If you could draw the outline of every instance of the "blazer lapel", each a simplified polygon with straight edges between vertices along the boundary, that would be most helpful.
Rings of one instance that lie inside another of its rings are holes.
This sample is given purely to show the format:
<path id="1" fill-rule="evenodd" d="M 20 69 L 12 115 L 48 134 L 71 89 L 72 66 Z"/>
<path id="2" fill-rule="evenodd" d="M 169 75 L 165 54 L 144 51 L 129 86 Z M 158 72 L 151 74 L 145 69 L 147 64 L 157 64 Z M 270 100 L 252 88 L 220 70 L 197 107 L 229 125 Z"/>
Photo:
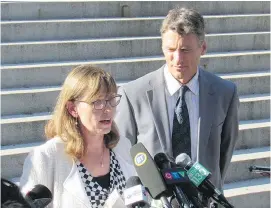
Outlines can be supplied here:
<path id="1" fill-rule="evenodd" d="M 146 92 L 149 103 L 152 113 L 154 122 L 157 132 L 163 151 L 171 156 L 172 156 L 172 151 L 170 135 L 169 130 L 169 123 L 165 97 L 164 78 L 163 72 L 164 66 L 157 70 L 157 71 L 154 78 L 151 82 L 150 84 L 151 88 Z"/>
<path id="2" fill-rule="evenodd" d="M 70 173 L 65 181 L 63 185 L 65 190 L 69 192 L 73 195 L 74 195 L 74 198 L 79 200 L 81 203 L 87 207 L 91 207 L 89 200 L 86 194 L 85 189 L 76 165 L 75 162 L 73 162 L 72 167 L 72 169 Z"/>
<path id="3" fill-rule="evenodd" d="M 204 159 L 207 152 L 207 148 L 213 119 L 215 106 L 215 93 L 213 89 L 211 81 L 206 78 L 204 71 L 200 69 L 199 74 L 199 127 L 199 137 L 198 150 L 197 159 L 200 163 Z"/>

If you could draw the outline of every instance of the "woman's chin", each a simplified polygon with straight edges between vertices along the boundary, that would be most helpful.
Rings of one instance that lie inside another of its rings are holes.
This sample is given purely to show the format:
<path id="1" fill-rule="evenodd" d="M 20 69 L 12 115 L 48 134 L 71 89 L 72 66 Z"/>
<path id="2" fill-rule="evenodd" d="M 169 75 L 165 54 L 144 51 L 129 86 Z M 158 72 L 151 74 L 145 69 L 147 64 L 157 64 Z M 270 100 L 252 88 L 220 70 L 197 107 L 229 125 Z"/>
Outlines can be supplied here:
<path id="1" fill-rule="evenodd" d="M 105 134 L 103 135 L 110 133 L 111 129 L 111 127 L 109 128 L 104 128 L 101 130 L 102 134 Z"/>

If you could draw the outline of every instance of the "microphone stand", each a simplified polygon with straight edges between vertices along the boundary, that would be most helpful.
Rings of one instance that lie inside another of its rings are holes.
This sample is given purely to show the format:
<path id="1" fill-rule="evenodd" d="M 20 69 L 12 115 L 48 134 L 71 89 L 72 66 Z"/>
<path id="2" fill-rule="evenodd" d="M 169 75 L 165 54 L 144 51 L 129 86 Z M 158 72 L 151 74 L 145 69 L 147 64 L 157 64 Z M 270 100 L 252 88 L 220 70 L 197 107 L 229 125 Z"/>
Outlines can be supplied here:
<path id="1" fill-rule="evenodd" d="M 177 200 L 181 207 L 186 208 L 190 208 L 191 206 L 191 204 L 182 190 L 178 186 L 174 185 L 173 187 L 174 191 L 173 192 Z M 193 205 L 192 207 L 194 207 Z"/>
<path id="2" fill-rule="evenodd" d="M 163 208 L 172 208 L 171 204 L 169 202 L 165 196 L 162 196 L 160 199 L 163 205 Z"/>

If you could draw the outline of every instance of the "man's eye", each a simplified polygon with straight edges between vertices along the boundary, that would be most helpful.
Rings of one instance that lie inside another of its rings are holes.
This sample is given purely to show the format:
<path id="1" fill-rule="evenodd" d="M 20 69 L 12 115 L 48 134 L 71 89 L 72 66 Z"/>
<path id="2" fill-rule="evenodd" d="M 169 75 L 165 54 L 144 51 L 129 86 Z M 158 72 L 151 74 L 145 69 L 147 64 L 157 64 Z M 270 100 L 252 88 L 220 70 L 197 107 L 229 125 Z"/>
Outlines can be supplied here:
<path id="1" fill-rule="evenodd" d="M 191 49 L 181 49 L 182 52 L 186 53 L 191 51 Z"/>

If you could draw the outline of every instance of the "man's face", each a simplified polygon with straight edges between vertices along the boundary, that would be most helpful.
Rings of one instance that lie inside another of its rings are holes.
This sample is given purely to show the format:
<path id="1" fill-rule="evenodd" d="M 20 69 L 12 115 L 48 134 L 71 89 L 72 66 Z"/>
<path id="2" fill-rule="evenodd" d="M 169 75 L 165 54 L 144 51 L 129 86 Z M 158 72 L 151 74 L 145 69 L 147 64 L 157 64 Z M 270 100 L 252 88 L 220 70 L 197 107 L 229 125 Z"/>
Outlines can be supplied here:
<path id="1" fill-rule="evenodd" d="M 190 81 L 197 71 L 197 67 L 200 61 L 200 56 L 204 54 L 206 50 L 206 42 L 200 43 L 196 35 L 194 34 L 190 34 L 182 36 L 171 30 L 167 30 L 162 36 L 162 47 L 163 51 L 169 71 L 173 76 L 176 79 L 180 82 L 184 84 Z"/>

